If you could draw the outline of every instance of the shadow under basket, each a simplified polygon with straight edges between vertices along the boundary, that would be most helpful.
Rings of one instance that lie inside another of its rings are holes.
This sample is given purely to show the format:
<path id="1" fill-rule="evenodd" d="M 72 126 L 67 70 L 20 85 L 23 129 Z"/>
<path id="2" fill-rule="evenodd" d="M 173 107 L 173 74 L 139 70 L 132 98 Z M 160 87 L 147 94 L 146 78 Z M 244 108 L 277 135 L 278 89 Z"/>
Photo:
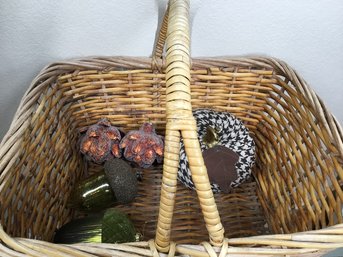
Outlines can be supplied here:
<path id="1" fill-rule="evenodd" d="M 191 74 L 191 100 L 193 108 L 209 108 L 219 111 L 228 111 L 244 122 L 256 142 L 257 159 L 253 179 L 237 188 L 230 194 L 216 194 L 215 198 L 227 237 L 244 237 L 277 233 L 281 234 L 320 229 L 342 223 L 343 181 L 342 156 L 342 132 L 340 126 L 325 108 L 320 100 L 299 76 L 283 62 L 272 58 L 242 58 L 193 59 Z M 2 141 L 0 152 L 1 183 L 0 187 L 1 225 L 10 236 L 51 241 L 57 229 L 75 217 L 75 213 L 66 207 L 69 195 L 75 183 L 85 175 L 85 166 L 81 155 L 77 149 L 80 129 L 95 123 L 102 118 L 107 118 L 114 125 L 125 131 L 136 129 L 144 122 L 149 121 L 155 124 L 159 133 L 163 133 L 166 123 L 165 116 L 166 94 L 165 73 L 150 70 L 151 58 L 115 58 L 95 57 L 88 59 L 74 60 L 56 63 L 47 67 L 38 75 L 23 98 L 9 131 Z M 144 170 L 143 179 L 139 186 L 139 195 L 132 204 L 117 207 L 128 213 L 145 240 L 154 238 L 160 198 L 162 167 Z M 193 244 L 208 240 L 208 236 L 197 199 L 196 193 L 179 184 L 175 202 L 171 239 L 178 243 Z M 90 171 L 95 172 L 99 167 L 94 166 Z"/>

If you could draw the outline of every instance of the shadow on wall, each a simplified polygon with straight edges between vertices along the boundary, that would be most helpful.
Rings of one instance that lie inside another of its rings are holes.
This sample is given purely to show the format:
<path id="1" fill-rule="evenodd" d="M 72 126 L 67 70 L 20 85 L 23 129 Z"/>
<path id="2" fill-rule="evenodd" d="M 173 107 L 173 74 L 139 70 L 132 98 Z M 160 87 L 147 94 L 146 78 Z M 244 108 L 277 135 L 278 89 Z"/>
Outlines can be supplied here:
<path id="1" fill-rule="evenodd" d="M 76 0 L 70 3 L 66 0 L 56 1 L 49 1 L 35 0 L 31 1 L 19 0 L 10 2 L 0 7 L 0 64 L 0 124 L 0 140 L 4 136 L 8 129 L 20 102 L 24 94 L 33 79 L 44 66 L 56 61 L 84 56 L 99 55 L 122 55 L 147 56 L 151 53 L 157 21 L 157 10 L 159 6 L 157 1 L 130 1 L 126 4 L 118 0 L 106 2 L 102 4 L 92 1 Z"/>
<path id="2" fill-rule="evenodd" d="M 0 9 L 0 29 L 2 36 L 0 39 L 0 57 L 2 64 L 0 67 L 0 87 L 1 91 L 0 98 L 0 140 L 8 130 L 17 109 L 24 94 L 29 87 L 30 83 L 43 67 L 53 60 L 54 47 L 53 43 L 58 36 L 54 32 L 56 13 L 56 8 L 46 8 L 46 6 L 41 4 L 34 4 L 22 1 L 14 1 L 10 4 L 2 5 Z M 8 15 L 14 13 L 16 15 Z"/>

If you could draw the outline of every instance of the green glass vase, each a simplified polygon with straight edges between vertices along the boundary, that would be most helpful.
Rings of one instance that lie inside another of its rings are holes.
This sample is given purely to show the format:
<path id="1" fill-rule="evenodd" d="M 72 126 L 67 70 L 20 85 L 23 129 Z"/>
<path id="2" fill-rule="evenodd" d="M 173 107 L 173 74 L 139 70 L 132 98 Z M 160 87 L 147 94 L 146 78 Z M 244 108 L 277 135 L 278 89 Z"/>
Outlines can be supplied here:
<path id="1" fill-rule="evenodd" d="M 110 185 L 105 172 L 99 172 L 101 173 L 92 176 L 78 183 L 72 192 L 67 206 L 82 211 L 97 211 L 112 206 L 117 202 L 113 190 Z"/>
<path id="2" fill-rule="evenodd" d="M 105 209 L 119 203 L 124 204 L 132 202 L 137 194 L 137 190 L 138 190 L 136 174 L 130 165 L 126 162 L 120 159 L 113 159 L 106 162 L 104 166 L 104 171 L 94 175 L 78 183 L 72 191 L 68 203 L 68 207 L 81 211 L 91 212 Z"/>
<path id="3" fill-rule="evenodd" d="M 102 213 L 92 214 L 86 217 L 74 220 L 61 227 L 56 233 L 54 239 L 55 243 L 71 244 L 76 243 L 121 243 L 139 241 L 140 235 L 137 233 L 133 224 L 127 215 L 113 208 L 111 208 Z"/>

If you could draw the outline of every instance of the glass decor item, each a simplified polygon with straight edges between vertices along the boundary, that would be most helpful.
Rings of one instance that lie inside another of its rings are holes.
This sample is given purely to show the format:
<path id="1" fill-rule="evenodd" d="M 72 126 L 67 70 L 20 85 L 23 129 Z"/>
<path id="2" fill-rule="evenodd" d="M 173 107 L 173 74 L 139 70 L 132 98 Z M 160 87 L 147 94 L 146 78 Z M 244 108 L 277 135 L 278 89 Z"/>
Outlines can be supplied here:
<path id="1" fill-rule="evenodd" d="M 89 216 L 71 221 L 60 228 L 56 233 L 54 239 L 55 243 L 71 244 L 76 243 L 121 243 L 139 241 L 140 237 L 131 221 L 127 215 L 113 208 L 101 213 L 89 215 Z"/>
<path id="2" fill-rule="evenodd" d="M 137 182 L 136 175 L 133 169 L 126 161 L 119 159 L 109 159 L 104 166 L 104 171 L 94 175 L 78 183 L 72 191 L 68 203 L 68 207 L 83 211 L 98 211 L 112 206 L 117 203 L 128 203 L 133 201 L 137 194 Z"/>

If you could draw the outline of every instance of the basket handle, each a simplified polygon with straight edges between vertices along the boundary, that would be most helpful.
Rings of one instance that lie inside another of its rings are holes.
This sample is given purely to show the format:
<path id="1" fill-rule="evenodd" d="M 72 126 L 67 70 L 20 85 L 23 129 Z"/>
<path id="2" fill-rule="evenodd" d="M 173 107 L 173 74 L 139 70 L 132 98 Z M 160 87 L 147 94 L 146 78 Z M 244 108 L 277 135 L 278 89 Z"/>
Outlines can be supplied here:
<path id="1" fill-rule="evenodd" d="M 155 41 L 154 47 L 152 55 L 151 67 L 153 71 L 157 71 L 161 72 L 162 65 L 163 52 L 167 34 L 168 21 L 169 15 L 169 1 L 167 5 L 167 6 L 162 22 L 159 26 Z"/>
<path id="2" fill-rule="evenodd" d="M 224 239 L 224 230 L 220 220 L 219 213 L 214 199 L 205 165 L 203 159 L 197 135 L 196 122 L 192 114 L 190 83 L 191 78 L 190 73 L 191 60 L 190 56 L 189 15 L 189 0 L 170 0 L 164 20 L 155 50 L 156 57 L 162 52 L 164 39 L 166 39 L 166 115 L 167 122 L 166 127 L 163 173 L 159 214 L 155 239 L 156 247 L 161 251 L 168 251 L 170 244 L 171 225 L 177 186 L 177 176 L 179 163 L 180 137 L 182 135 L 189 164 L 193 180 L 211 242 L 214 246 L 221 246 Z"/>

